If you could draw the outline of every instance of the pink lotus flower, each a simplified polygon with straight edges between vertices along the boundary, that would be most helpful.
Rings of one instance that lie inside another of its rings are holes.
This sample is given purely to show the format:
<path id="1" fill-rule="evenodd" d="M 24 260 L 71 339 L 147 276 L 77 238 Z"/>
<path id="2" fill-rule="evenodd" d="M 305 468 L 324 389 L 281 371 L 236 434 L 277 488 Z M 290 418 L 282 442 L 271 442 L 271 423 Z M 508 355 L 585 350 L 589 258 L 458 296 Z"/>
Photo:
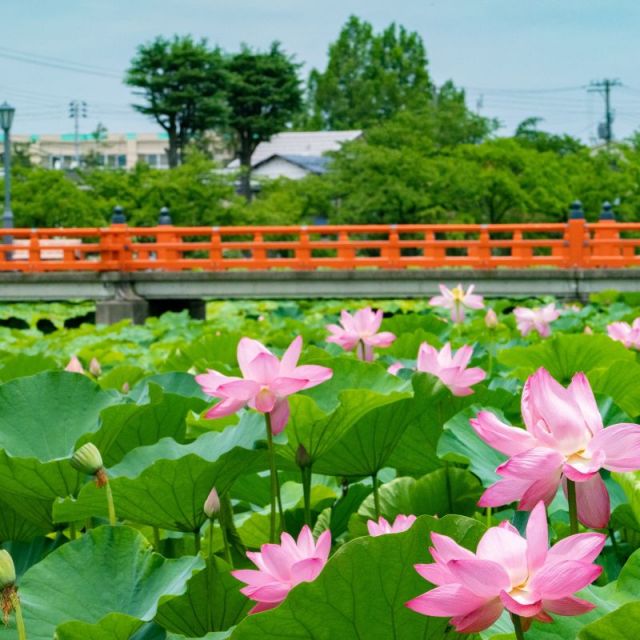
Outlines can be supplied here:
<path id="1" fill-rule="evenodd" d="M 65 368 L 65 371 L 70 372 L 84 374 L 85 372 L 83 366 L 78 358 L 74 355 L 72 355 L 68 363 Z"/>
<path id="2" fill-rule="evenodd" d="M 522 414 L 526 429 L 506 425 L 490 412 L 482 411 L 470 423 L 482 440 L 511 458 L 495 470 L 503 478 L 486 490 L 478 504 L 484 507 L 503 505 L 519 500 L 519 510 L 531 510 L 541 499 L 548 505 L 554 497 L 560 484 L 566 485 L 567 478 L 575 482 L 578 519 L 587 527 L 600 528 L 606 527 L 610 513 L 609 495 L 598 470 L 603 468 L 611 471 L 626 472 L 640 469 L 640 425 L 624 423 L 613 425 L 605 429 L 594 397 L 588 381 L 583 373 L 576 373 L 567 389 L 560 384 L 542 367 L 526 381 L 522 395 Z"/>
<path id="3" fill-rule="evenodd" d="M 600 574 L 603 568 L 592 563 L 604 546 L 605 535 L 590 533 L 571 535 L 548 549 L 548 530 L 544 504 L 538 503 L 531 513 L 524 537 L 508 522 L 489 528 L 482 537 L 475 553 L 460 546 L 450 537 L 435 533 L 431 534 L 433 547 L 429 549 L 435 563 L 414 565 L 417 573 L 437 587 L 406 603 L 409 608 L 423 615 L 452 618 L 451 623 L 460 633 L 474 633 L 489 628 L 498 618 L 504 609 L 523 618 L 523 626 L 528 628 L 533 618 L 545 622 L 552 622 L 551 614 L 570 616 L 583 614 L 593 609 L 595 605 L 572 595 L 592 583 Z"/>
<path id="4" fill-rule="evenodd" d="M 540 337 L 548 337 L 551 331 L 550 324 L 560 316 L 560 312 L 556 308 L 554 302 L 544 307 L 531 309 L 523 307 L 518 307 L 514 309 L 513 314 L 515 315 L 517 327 L 523 337 L 529 334 L 531 331 L 535 330 L 539 333 Z"/>
<path id="5" fill-rule="evenodd" d="M 416 515 L 407 515 L 399 514 L 391 525 L 384 517 L 380 517 L 377 522 L 374 520 L 368 520 L 367 525 L 368 531 L 370 536 L 375 537 L 382 535 L 403 532 L 411 528 L 416 519 Z"/>
<path id="6" fill-rule="evenodd" d="M 360 359 L 367 361 L 373 361 L 373 347 L 389 347 L 397 337 L 392 332 L 378 332 L 383 318 L 383 310 L 374 311 L 369 307 L 356 311 L 353 316 L 346 310 L 342 310 L 340 323 L 342 326 L 331 324 L 326 327 L 333 334 L 327 338 L 327 342 L 331 342 L 337 344 L 347 351 L 357 349 L 357 354 Z"/>
<path id="7" fill-rule="evenodd" d="M 454 323 L 460 323 L 464 322 L 465 316 L 465 308 L 474 309 L 479 309 L 484 308 L 483 296 L 472 293 L 476 285 L 470 285 L 465 293 L 461 284 L 451 290 L 445 284 L 439 284 L 441 295 L 432 297 L 429 302 L 430 305 L 442 307 L 451 310 L 451 317 Z"/>
<path id="8" fill-rule="evenodd" d="M 607 326 L 607 333 L 611 339 L 621 342 L 628 348 L 640 349 L 640 317 L 635 319 L 631 325 L 625 322 L 616 322 L 612 323 Z"/>
<path id="9" fill-rule="evenodd" d="M 248 613 L 256 613 L 274 608 L 284 600 L 292 588 L 303 582 L 311 582 L 317 577 L 327 562 L 331 546 L 331 534 L 328 530 L 323 532 L 315 543 L 309 526 L 304 525 L 296 542 L 287 532 L 281 535 L 281 544 L 263 544 L 260 552 L 247 552 L 247 557 L 257 566 L 259 570 L 240 570 L 232 571 L 233 576 L 247 585 L 239 591 L 258 603 Z"/>
<path id="10" fill-rule="evenodd" d="M 287 397 L 303 389 L 311 388 L 331 378 L 333 371 L 326 367 L 311 365 L 297 366 L 302 346 L 302 339 L 299 335 L 293 341 L 280 360 L 258 341 L 245 337 L 240 340 L 237 349 L 237 359 L 243 378 L 227 376 L 214 370 L 196 376 L 196 380 L 206 394 L 222 400 L 207 412 L 206 417 L 217 418 L 233 414 L 246 405 L 262 413 L 270 415 L 273 435 L 278 434 L 284 429 L 289 417 L 289 405 Z"/>
<path id="11" fill-rule="evenodd" d="M 425 342 L 420 345 L 417 361 L 417 370 L 437 376 L 450 390 L 455 396 L 465 396 L 473 393 L 471 386 L 485 379 L 486 375 L 485 371 L 478 367 L 466 368 L 473 354 L 472 346 L 464 345 L 452 354 L 450 343 L 446 343 L 440 351 Z"/>

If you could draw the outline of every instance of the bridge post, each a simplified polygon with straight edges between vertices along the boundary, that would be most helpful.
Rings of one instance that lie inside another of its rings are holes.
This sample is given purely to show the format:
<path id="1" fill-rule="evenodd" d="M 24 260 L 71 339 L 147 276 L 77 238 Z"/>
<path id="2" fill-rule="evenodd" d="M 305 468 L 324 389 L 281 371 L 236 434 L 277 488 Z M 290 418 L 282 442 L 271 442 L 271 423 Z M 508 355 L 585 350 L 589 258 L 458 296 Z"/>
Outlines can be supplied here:
<path id="1" fill-rule="evenodd" d="M 586 250 L 587 246 L 586 235 L 587 229 L 581 202 L 576 200 L 570 207 L 570 213 L 565 234 L 565 266 L 571 268 L 579 268 L 589 266 L 589 256 Z"/>
<path id="2" fill-rule="evenodd" d="M 611 243 L 596 244 L 593 248 L 592 255 L 602 259 L 597 261 L 597 266 L 607 266 L 608 258 L 618 258 L 625 253 L 626 248 L 620 248 L 618 241 L 620 238 L 620 232 L 612 226 L 616 221 L 610 202 L 604 202 L 600 214 L 599 222 L 593 226 L 594 231 L 593 235 L 593 239 L 597 241 L 611 240 Z M 635 248 L 631 247 L 632 256 Z"/>

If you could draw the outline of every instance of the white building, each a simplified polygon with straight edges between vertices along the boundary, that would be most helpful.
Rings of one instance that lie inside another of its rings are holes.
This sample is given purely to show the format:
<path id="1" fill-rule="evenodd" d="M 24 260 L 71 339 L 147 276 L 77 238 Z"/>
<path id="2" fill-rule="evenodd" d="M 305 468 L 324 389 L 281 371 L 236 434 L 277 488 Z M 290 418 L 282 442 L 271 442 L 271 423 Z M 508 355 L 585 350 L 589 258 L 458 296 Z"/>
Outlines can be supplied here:
<path id="1" fill-rule="evenodd" d="M 285 132 L 274 135 L 269 141 L 260 143 L 252 156 L 252 173 L 254 177 L 274 178 L 285 177 L 291 179 L 299 179 L 311 174 L 320 174 L 325 172 L 330 159 L 325 155 L 327 152 L 339 150 L 342 144 L 348 141 L 356 140 L 362 136 L 362 131 L 358 130 L 342 131 Z M 235 159 L 226 168 L 232 170 L 240 167 L 239 159 Z"/>

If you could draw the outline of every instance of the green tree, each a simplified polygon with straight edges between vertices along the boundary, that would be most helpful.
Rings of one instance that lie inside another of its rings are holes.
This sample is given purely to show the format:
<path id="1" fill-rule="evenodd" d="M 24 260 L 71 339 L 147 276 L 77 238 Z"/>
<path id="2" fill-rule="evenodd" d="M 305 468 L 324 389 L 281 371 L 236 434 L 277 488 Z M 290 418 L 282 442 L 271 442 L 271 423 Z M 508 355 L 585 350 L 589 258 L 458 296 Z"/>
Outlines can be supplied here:
<path id="1" fill-rule="evenodd" d="M 144 98 L 145 103 L 134 105 L 135 109 L 152 118 L 167 132 L 169 139 L 168 158 L 170 167 L 176 167 L 182 161 L 185 148 L 194 136 L 223 123 L 225 116 L 225 91 L 227 79 L 222 54 L 218 49 L 210 50 L 205 40 L 196 42 L 189 36 L 181 37 L 175 36 L 171 41 L 160 36 L 150 43 L 139 47 L 126 76 L 125 83 L 135 89 L 134 94 Z"/>
<path id="2" fill-rule="evenodd" d="M 302 96 L 299 79 L 297 73 L 299 65 L 281 50 L 278 43 L 273 43 L 268 52 L 256 52 L 244 46 L 240 52 L 229 57 L 226 66 L 228 77 L 227 101 L 229 109 L 228 127 L 235 133 L 237 155 L 241 165 L 241 193 L 250 201 L 251 191 L 250 179 L 252 154 L 259 143 L 266 140 L 287 127 L 302 107 Z"/>
<path id="3" fill-rule="evenodd" d="M 520 143 L 540 151 L 550 151 L 561 155 L 565 155 L 569 153 L 575 153 L 586 148 L 578 139 L 566 134 L 562 135 L 558 135 L 539 130 L 538 125 L 542 122 L 542 118 L 536 117 L 531 117 L 522 121 L 516 129 L 514 137 Z"/>
<path id="4" fill-rule="evenodd" d="M 129 224 L 133 225 L 152 226 L 157 224 L 160 209 L 165 206 L 170 208 L 173 224 L 182 226 L 221 225 L 233 224 L 239 209 L 239 203 L 230 180 L 218 172 L 216 164 L 197 151 L 190 151 L 183 163 L 172 171 L 153 169 L 140 162 L 133 171 L 110 171 L 98 170 L 87 172 L 83 176 L 86 186 L 90 189 L 95 207 L 103 217 L 109 217 L 114 206 L 119 205 L 124 208 Z"/>
<path id="5" fill-rule="evenodd" d="M 324 129 L 343 129 L 366 128 L 385 118 L 392 116 L 400 110 L 422 104 L 432 96 L 433 88 L 428 75 L 426 51 L 421 37 L 417 33 L 408 31 L 403 27 L 392 24 L 376 35 L 371 24 L 352 15 L 343 28 L 337 40 L 329 47 L 329 60 L 325 71 L 312 70 L 308 86 L 310 113 L 308 126 Z"/>

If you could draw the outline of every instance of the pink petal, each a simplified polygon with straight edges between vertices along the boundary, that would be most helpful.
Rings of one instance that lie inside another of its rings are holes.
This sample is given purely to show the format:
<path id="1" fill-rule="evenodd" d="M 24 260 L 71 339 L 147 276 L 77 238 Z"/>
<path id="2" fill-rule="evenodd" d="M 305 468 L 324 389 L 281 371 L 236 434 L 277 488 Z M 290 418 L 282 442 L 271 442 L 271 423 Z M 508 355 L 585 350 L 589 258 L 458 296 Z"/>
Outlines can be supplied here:
<path id="1" fill-rule="evenodd" d="M 306 379 L 307 381 L 305 389 L 311 388 L 329 379 L 333 376 L 333 370 L 327 367 L 315 365 L 301 365 L 303 366 L 296 367 L 293 372 L 294 377 Z"/>
<path id="2" fill-rule="evenodd" d="M 541 368 L 528 380 L 530 409 L 534 412 L 534 421 L 542 420 L 548 427 L 554 438 L 563 452 L 569 454 L 586 447 L 592 436 L 585 422 L 582 414 L 573 396 L 548 373 L 545 369 Z"/>
<path id="3" fill-rule="evenodd" d="M 331 530 L 326 530 L 319 536 L 316 545 L 315 555 L 320 558 L 326 562 L 329 556 L 330 551 L 331 547 Z"/>
<path id="4" fill-rule="evenodd" d="M 530 574 L 532 574 L 544 565 L 549 544 L 547 519 L 545 506 L 543 502 L 539 502 L 530 514 L 526 529 L 527 547 L 527 562 Z"/>
<path id="5" fill-rule="evenodd" d="M 274 393 L 268 388 L 263 388 L 254 396 L 252 403 L 254 405 L 255 409 L 263 413 L 269 413 L 273 410 L 278 399 L 275 393 Z"/>
<path id="6" fill-rule="evenodd" d="M 272 584 L 255 588 L 245 587 L 240 590 L 243 594 L 259 602 L 279 604 L 287 595 L 291 588 L 289 585 L 281 582 L 273 582 Z"/>
<path id="7" fill-rule="evenodd" d="M 457 584 L 447 584 L 436 588 L 411 600 L 405 604 L 407 607 L 419 613 L 430 616 L 445 617 L 465 615 L 473 611 L 485 603 L 485 599 L 477 596 L 461 585 Z"/>
<path id="8" fill-rule="evenodd" d="M 216 397 L 217 389 L 223 384 L 239 380 L 241 379 L 237 377 L 230 377 L 213 370 L 208 370 L 208 372 L 204 374 L 195 375 L 195 380 L 206 394 Z"/>
<path id="9" fill-rule="evenodd" d="M 585 526 L 592 528 L 603 528 L 607 526 L 610 515 L 610 501 L 608 491 L 605 484 L 600 475 L 596 475 L 592 478 L 584 482 L 575 483 L 578 518 Z M 564 482 L 565 494 L 566 496 L 566 482 Z"/>
<path id="10" fill-rule="evenodd" d="M 505 591 L 501 591 L 500 597 L 502 604 L 511 612 L 525 618 L 532 617 L 539 613 L 542 609 L 542 602 L 540 601 L 529 603 L 523 603 L 514 598 Z"/>
<path id="11" fill-rule="evenodd" d="M 507 425 L 502 422 L 492 413 L 485 411 L 481 411 L 476 418 L 470 420 L 471 425 L 479 437 L 485 442 L 495 449 L 508 456 L 512 456 L 533 448 L 537 445 L 537 441 L 528 431 Z"/>
<path id="12" fill-rule="evenodd" d="M 584 373 L 576 373 L 573 378 L 568 388 L 568 390 L 573 396 L 584 418 L 586 424 L 594 437 L 603 427 L 602 419 L 593 392 L 587 379 Z"/>
<path id="13" fill-rule="evenodd" d="M 537 447 L 517 454 L 499 466 L 496 471 L 499 475 L 516 478 L 521 480 L 526 479 L 533 481 L 544 478 L 546 476 L 557 473 L 562 467 L 564 460 L 564 456 L 560 453 L 552 449 L 541 447 Z"/>
<path id="14" fill-rule="evenodd" d="M 445 584 L 451 583 L 456 581 L 450 571 L 448 570 L 447 565 L 443 565 L 439 563 L 433 563 L 429 564 L 417 564 L 413 566 L 421 577 L 435 585 L 439 586 Z"/>
<path id="15" fill-rule="evenodd" d="M 245 378 L 250 378 L 249 371 L 249 365 L 259 354 L 263 353 L 270 354 L 271 352 L 263 345 L 259 341 L 244 337 L 239 342 L 237 348 L 237 358 L 240 370 Z"/>
<path id="16" fill-rule="evenodd" d="M 599 432 L 589 445 L 588 451 L 603 451 L 605 455 L 605 461 L 602 465 L 608 470 L 620 472 L 634 471 L 640 469 L 640 425 L 625 423 L 621 423 L 606 428 Z"/>
<path id="17" fill-rule="evenodd" d="M 273 435 L 277 435 L 283 431 L 288 421 L 290 414 L 290 406 L 288 401 L 285 397 L 277 400 L 270 414 L 271 422 L 271 427 Z"/>
<path id="18" fill-rule="evenodd" d="M 498 597 L 484 604 L 468 614 L 461 616 L 456 616 L 451 619 L 451 623 L 459 633 L 477 633 L 490 627 L 500 616 L 503 610 L 503 605 Z"/>
<path id="19" fill-rule="evenodd" d="M 598 565 L 572 560 L 558 562 L 553 562 L 542 567 L 529 582 L 529 589 L 538 593 L 546 600 L 555 600 L 569 596 L 589 585 L 602 573 L 602 567 Z"/>
<path id="20" fill-rule="evenodd" d="M 448 536 L 432 532 L 431 534 L 431 538 L 435 551 L 442 562 L 447 563 L 452 560 L 474 558 L 475 556 L 472 552 L 460 545 Z M 434 555 L 432 551 L 432 556 Z"/>
<path id="21" fill-rule="evenodd" d="M 381 332 L 371 336 L 367 336 L 363 337 L 363 342 L 368 345 L 382 348 L 390 346 L 396 339 L 395 333 L 387 332 Z"/>
<path id="22" fill-rule="evenodd" d="M 319 575 L 325 563 L 322 559 L 314 557 L 312 558 L 307 558 L 291 565 L 291 575 L 293 584 L 298 584 L 301 582 L 311 582 Z"/>
<path id="23" fill-rule="evenodd" d="M 551 547 L 548 553 L 548 562 L 554 561 L 573 560 L 584 562 L 593 562 L 603 549 L 606 539 L 606 535 L 595 533 L 584 533 L 570 536 L 561 540 Z"/>
<path id="24" fill-rule="evenodd" d="M 279 376 L 280 363 L 277 357 L 270 353 L 261 352 L 255 358 L 245 365 L 246 373 L 243 371 L 245 378 L 253 380 L 261 384 L 268 384 L 273 380 Z"/>
<path id="25" fill-rule="evenodd" d="M 504 568 L 497 563 L 489 560 L 475 559 L 463 559 L 461 560 L 453 560 L 448 563 L 447 567 L 456 580 L 476 595 L 485 598 L 492 598 L 497 597 L 502 589 L 509 588 L 511 584 L 510 579 Z"/>
<path id="26" fill-rule="evenodd" d="M 229 398 L 222 401 L 215 405 L 206 412 L 205 417 L 209 419 L 224 417 L 235 413 L 240 409 L 245 406 L 245 401 L 239 400 L 233 398 Z"/>
<path id="27" fill-rule="evenodd" d="M 250 615 L 273 609 L 281 603 L 270 603 L 262 602 L 255 605 L 248 613 Z"/>
<path id="28" fill-rule="evenodd" d="M 550 473 L 546 476 L 530 484 L 522 496 L 517 509 L 527 511 L 533 509 L 541 500 L 545 505 L 549 505 L 555 496 L 560 485 L 561 479 L 561 473 L 559 469 L 554 473 Z"/>
<path id="29" fill-rule="evenodd" d="M 269 388 L 271 392 L 280 397 L 291 395 L 303 389 L 307 388 L 308 380 L 303 378 L 291 377 L 278 377 L 269 384 Z"/>
<path id="30" fill-rule="evenodd" d="M 283 355 L 281 361 L 281 371 L 282 375 L 287 375 L 296 368 L 302 349 L 303 341 L 301 336 L 297 336 L 292 342 Z"/>
<path id="31" fill-rule="evenodd" d="M 252 380 L 246 380 L 238 379 L 220 385 L 217 390 L 217 393 L 225 397 L 241 401 L 245 403 L 255 396 L 260 390 L 260 385 Z"/>
<path id="32" fill-rule="evenodd" d="M 501 527 L 490 527 L 482 537 L 477 547 L 476 556 L 481 559 L 493 561 L 503 567 L 509 576 L 512 584 L 519 584 L 525 581 L 528 575 L 527 556 L 527 541 L 519 535 Z"/>
<path id="33" fill-rule="evenodd" d="M 569 596 L 567 597 L 551 600 L 543 600 L 543 607 L 545 610 L 558 615 L 567 616 L 572 616 L 581 615 L 594 609 L 596 605 L 592 603 L 574 596 Z"/>
<path id="34" fill-rule="evenodd" d="M 529 485 L 527 480 L 521 481 L 511 478 L 500 480 L 489 487 L 483 494 L 478 502 L 478 506 L 483 507 L 492 507 L 505 505 L 520 499 L 527 489 Z"/>

